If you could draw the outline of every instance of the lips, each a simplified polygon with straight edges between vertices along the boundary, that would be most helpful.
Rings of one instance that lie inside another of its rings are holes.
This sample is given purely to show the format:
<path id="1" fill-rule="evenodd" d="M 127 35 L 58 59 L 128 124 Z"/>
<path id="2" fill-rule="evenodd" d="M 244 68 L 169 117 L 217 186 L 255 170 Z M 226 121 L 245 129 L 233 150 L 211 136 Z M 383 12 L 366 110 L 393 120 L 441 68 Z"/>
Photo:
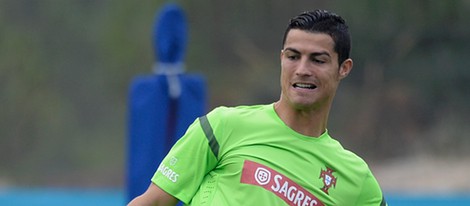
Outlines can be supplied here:
<path id="1" fill-rule="evenodd" d="M 318 87 L 314 84 L 310 83 L 294 83 L 293 86 L 294 88 L 307 89 L 312 89 L 312 90 Z"/>

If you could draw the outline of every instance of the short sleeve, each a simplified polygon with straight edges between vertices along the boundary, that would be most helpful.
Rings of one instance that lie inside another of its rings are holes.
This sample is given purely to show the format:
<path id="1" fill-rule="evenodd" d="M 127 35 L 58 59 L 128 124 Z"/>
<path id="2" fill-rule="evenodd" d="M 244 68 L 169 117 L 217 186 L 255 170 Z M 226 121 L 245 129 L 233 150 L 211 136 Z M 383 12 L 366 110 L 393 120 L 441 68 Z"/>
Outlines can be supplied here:
<path id="1" fill-rule="evenodd" d="M 355 205 L 372 206 L 386 206 L 387 204 L 384 197 L 380 187 L 377 181 L 370 171 L 364 181 L 363 185 L 361 189 L 361 192 Z"/>
<path id="2" fill-rule="evenodd" d="M 189 203 L 194 195 L 197 191 L 203 179 L 207 173 L 217 166 L 217 158 L 211 149 L 208 137 L 206 137 L 206 133 L 201 124 L 201 118 L 198 118 L 195 122 L 191 124 L 186 132 L 181 139 L 177 141 L 170 151 L 160 164 L 151 181 L 168 193 L 187 204 Z"/>

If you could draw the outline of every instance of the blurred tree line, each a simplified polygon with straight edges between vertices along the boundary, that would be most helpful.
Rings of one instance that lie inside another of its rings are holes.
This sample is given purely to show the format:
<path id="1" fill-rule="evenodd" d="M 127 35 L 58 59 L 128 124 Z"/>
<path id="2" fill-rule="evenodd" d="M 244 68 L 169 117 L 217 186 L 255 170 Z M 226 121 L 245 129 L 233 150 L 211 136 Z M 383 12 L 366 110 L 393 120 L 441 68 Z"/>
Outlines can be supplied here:
<path id="1" fill-rule="evenodd" d="M 470 147 L 469 129 L 470 77 L 470 28 L 466 22 L 470 17 L 470 1 L 461 0 L 443 1 L 415 0 L 379 1 L 371 0 L 345 1 L 311 0 L 286 1 L 276 0 L 253 0 L 223 1 L 208 0 L 204 1 L 177 1 L 187 12 L 190 33 L 186 64 L 188 72 L 206 75 L 210 95 L 208 110 L 220 105 L 233 106 L 243 104 L 271 103 L 279 98 L 279 55 L 282 35 L 289 18 L 305 10 L 320 8 L 331 10 L 343 16 L 349 24 L 353 40 L 352 57 L 354 61 L 353 72 L 342 83 L 331 114 L 329 128 L 333 136 L 369 161 L 378 162 L 415 155 L 450 156 L 468 155 Z M 126 121 L 128 86 L 136 74 L 151 74 L 151 68 L 155 61 L 151 44 L 151 31 L 156 13 L 165 1 L 159 0 L 126 1 L 122 0 L 0 0 L 0 185 L 36 185 L 123 186 L 127 131 Z"/>

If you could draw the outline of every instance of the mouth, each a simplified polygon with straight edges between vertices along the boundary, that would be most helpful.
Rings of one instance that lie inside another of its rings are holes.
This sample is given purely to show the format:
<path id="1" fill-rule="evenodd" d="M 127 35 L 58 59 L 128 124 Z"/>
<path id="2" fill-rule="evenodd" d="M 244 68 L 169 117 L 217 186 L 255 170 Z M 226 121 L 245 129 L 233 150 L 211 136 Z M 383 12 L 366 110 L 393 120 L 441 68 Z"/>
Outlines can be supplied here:
<path id="1" fill-rule="evenodd" d="M 308 83 L 294 83 L 293 86 L 294 88 L 305 89 L 313 90 L 314 89 L 318 87 L 314 84 Z"/>

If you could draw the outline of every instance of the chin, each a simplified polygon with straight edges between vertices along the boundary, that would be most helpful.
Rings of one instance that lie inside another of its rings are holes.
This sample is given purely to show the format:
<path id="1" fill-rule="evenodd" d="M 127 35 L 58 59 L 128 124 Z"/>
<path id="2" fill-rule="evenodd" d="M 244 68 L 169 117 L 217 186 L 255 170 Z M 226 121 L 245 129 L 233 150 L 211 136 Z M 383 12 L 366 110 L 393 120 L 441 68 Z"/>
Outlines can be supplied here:
<path id="1" fill-rule="evenodd" d="M 290 106 L 291 105 L 295 110 L 310 110 L 316 108 L 316 106 L 315 102 L 291 102 Z"/>

